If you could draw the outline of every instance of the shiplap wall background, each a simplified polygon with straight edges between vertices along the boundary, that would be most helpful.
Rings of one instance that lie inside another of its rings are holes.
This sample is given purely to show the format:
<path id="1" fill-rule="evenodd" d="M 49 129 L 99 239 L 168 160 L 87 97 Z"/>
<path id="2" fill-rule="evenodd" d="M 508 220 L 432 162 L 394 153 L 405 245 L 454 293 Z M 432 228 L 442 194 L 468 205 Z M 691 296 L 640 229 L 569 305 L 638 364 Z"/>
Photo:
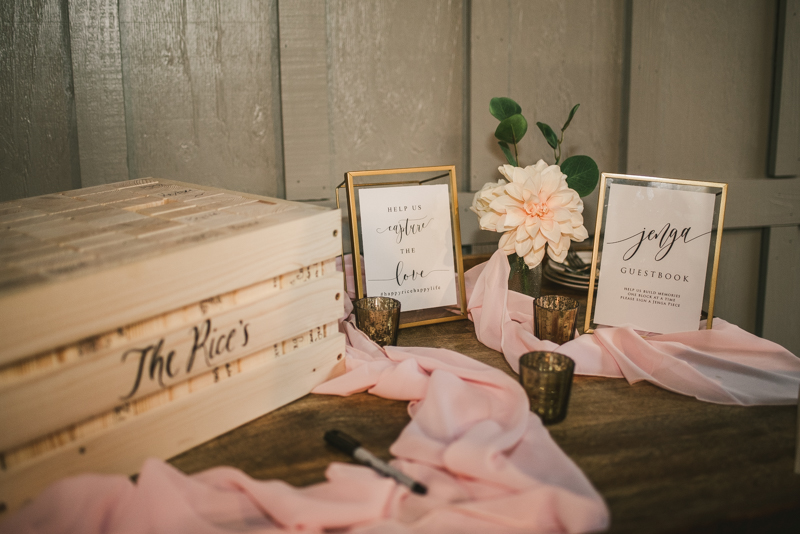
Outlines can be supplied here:
<path id="1" fill-rule="evenodd" d="M 560 126 L 574 102 L 582 105 L 566 137 L 566 154 L 591 154 L 602 171 L 721 181 L 730 184 L 716 311 L 722 317 L 800 353 L 800 55 L 800 0 L 383 0 L 5 0 L 0 3 L 0 201 L 145 176 L 155 176 L 332 205 L 336 187 L 345 171 L 455 163 L 458 172 L 464 241 L 478 250 L 490 251 L 497 236 L 479 230 L 467 208 L 473 191 L 498 176 L 496 167 L 504 160 L 492 137 L 496 122 L 487 111 L 490 97 L 508 95 L 520 102 L 532 128 L 520 146 L 523 165 L 553 155 L 532 124 L 537 120 Z M 587 198 L 587 227 L 593 228 L 596 195 Z"/>

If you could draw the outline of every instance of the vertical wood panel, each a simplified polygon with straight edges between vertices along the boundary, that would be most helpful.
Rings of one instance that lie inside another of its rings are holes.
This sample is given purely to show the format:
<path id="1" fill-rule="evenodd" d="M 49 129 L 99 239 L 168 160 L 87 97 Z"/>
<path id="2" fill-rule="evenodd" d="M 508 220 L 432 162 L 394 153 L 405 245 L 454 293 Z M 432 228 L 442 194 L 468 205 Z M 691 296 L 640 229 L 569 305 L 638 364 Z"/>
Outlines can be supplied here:
<path id="1" fill-rule="evenodd" d="M 5 0 L 0 7 L 0 201 L 48 193 L 80 186 L 80 170 L 78 161 L 74 102 L 71 82 L 68 19 L 64 3 L 58 0 Z"/>
<path id="2" fill-rule="evenodd" d="M 70 0 L 69 5 L 73 77 L 74 81 L 82 186 L 86 187 L 128 179 L 126 138 L 119 27 L 117 0 Z"/>
<path id="3" fill-rule="evenodd" d="M 734 0 L 707 2 L 688 0 L 671 1 L 637 0 L 633 5 L 628 172 L 634 174 L 701 179 L 728 182 L 757 179 L 766 175 L 774 40 L 775 3 L 758 0 Z M 732 198 L 738 194 L 734 186 L 729 191 Z"/>
<path id="4" fill-rule="evenodd" d="M 584 153 L 594 158 L 602 171 L 620 172 L 621 103 L 626 35 L 626 11 L 624 2 L 536 0 L 494 0 L 473 3 L 472 25 L 471 116 L 471 187 L 477 191 L 485 182 L 501 177 L 495 168 L 506 161 L 493 136 L 497 122 L 488 112 L 489 100 L 492 96 L 509 96 L 519 103 L 529 124 L 528 132 L 518 147 L 521 165 L 534 164 L 539 158 L 553 164 L 554 155 L 536 126 L 537 121 L 545 122 L 559 132 L 573 104 L 582 105 L 565 136 L 563 157 Z M 596 206 L 596 193 L 585 199 L 585 225 L 593 232 Z"/>
<path id="5" fill-rule="evenodd" d="M 326 14 L 326 0 L 282 0 L 279 6 L 281 91 L 286 189 L 286 198 L 292 200 L 326 200 L 332 198 L 332 190 L 330 186 L 331 172 L 330 134 L 328 112 L 328 92 Z"/>
<path id="6" fill-rule="evenodd" d="M 779 326 L 791 325 L 792 336 L 798 323 L 798 308 L 772 295 L 759 302 L 758 287 L 764 269 L 768 273 L 778 270 L 786 282 L 781 288 L 781 297 L 788 300 L 787 289 L 798 282 L 786 269 L 786 260 L 771 254 L 762 259 L 760 228 L 776 224 L 796 224 L 800 212 L 800 180 L 767 180 L 768 147 L 777 2 L 754 0 L 729 0 L 710 3 L 693 0 L 670 1 L 638 0 L 633 2 L 628 161 L 628 173 L 729 182 L 730 186 L 715 313 L 753 333 L 763 324 L 763 335 L 778 340 L 776 332 L 768 333 L 769 317 L 780 317 Z M 797 254 L 797 242 L 790 246 L 781 230 L 782 248 L 789 255 Z M 767 288 L 775 275 L 769 274 Z M 735 227 L 752 229 L 732 231 Z"/>
<path id="7" fill-rule="evenodd" d="M 751 333 L 756 333 L 756 320 L 759 302 L 758 289 L 760 268 L 761 230 L 757 229 L 741 230 L 730 230 L 726 229 L 723 234 L 715 303 L 714 315 L 722 318 Z"/>
<path id="8" fill-rule="evenodd" d="M 793 176 L 800 175 L 800 0 L 780 0 L 776 54 L 771 141 L 770 164 L 770 176 Z"/>
<path id="9" fill-rule="evenodd" d="M 769 243 L 766 263 L 767 267 L 764 299 L 763 336 L 782 345 L 800 357 L 800 328 L 797 309 L 800 302 L 800 244 L 800 227 L 796 226 L 772 227 L 769 232 Z"/>
<path id="10" fill-rule="evenodd" d="M 505 159 L 493 134 L 499 122 L 489 112 L 489 103 L 492 97 L 508 96 L 514 98 L 521 98 L 521 94 L 512 93 L 509 75 L 509 66 L 511 62 L 510 37 L 510 27 L 511 7 L 509 0 L 487 0 L 472 2 L 470 52 L 471 56 L 470 107 L 470 191 L 478 191 L 488 181 L 496 180 L 498 166 L 504 163 Z M 523 113 L 529 120 L 532 118 L 528 109 L 523 106 Z M 530 130 L 527 135 L 534 135 L 536 131 Z M 528 143 L 528 139 L 523 139 L 523 143 Z M 535 128 L 535 124 L 529 125 Z"/>
<path id="11" fill-rule="evenodd" d="M 131 177 L 158 176 L 274 196 L 279 192 L 279 181 L 282 174 L 279 95 L 277 63 L 277 9 L 274 1 L 245 0 L 236 2 L 217 0 L 120 0 L 120 26 L 129 168 Z"/>
<path id="12" fill-rule="evenodd" d="M 328 13 L 329 115 L 331 134 L 332 157 L 330 185 L 340 184 L 344 172 L 353 170 L 455 164 L 459 173 L 466 166 L 463 107 L 466 89 L 463 84 L 465 56 L 464 27 L 465 15 L 463 2 L 454 0 L 396 0 L 361 2 L 328 0 Z"/>
<path id="13" fill-rule="evenodd" d="M 584 154 L 592 156 L 603 171 L 618 172 L 618 152 L 620 103 L 625 32 L 625 15 L 623 2 L 542 0 L 533 4 L 518 0 L 514 3 L 511 49 L 516 52 L 511 61 L 510 75 L 512 90 L 521 93 L 521 100 L 528 102 L 530 120 L 546 122 L 559 132 L 572 106 L 578 102 L 582 105 L 565 136 L 565 155 Z M 529 141 L 527 161 L 543 158 L 550 162 L 554 161 L 553 153 L 533 123 L 532 144 Z"/>

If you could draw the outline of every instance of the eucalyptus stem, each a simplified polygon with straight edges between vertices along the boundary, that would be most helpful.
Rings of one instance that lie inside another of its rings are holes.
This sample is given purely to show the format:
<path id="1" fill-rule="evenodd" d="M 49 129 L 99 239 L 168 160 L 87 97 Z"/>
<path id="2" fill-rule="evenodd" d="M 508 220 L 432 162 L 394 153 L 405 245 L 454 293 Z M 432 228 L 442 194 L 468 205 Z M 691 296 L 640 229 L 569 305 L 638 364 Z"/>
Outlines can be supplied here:
<path id="1" fill-rule="evenodd" d="M 556 155 L 556 151 L 555 147 L 554 150 L 555 164 L 558 165 L 562 154 L 561 153 L 561 146 L 563 142 L 565 131 L 565 129 L 561 129 L 561 138 L 557 141 L 557 147 L 558 151 Z"/>

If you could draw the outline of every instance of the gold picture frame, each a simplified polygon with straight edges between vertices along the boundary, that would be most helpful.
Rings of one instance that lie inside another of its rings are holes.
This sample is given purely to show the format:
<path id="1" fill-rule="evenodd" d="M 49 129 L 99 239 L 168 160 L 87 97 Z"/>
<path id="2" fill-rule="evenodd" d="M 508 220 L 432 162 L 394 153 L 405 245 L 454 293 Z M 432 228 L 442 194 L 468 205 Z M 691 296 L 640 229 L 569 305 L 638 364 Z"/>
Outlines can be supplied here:
<path id="1" fill-rule="evenodd" d="M 596 291 L 598 287 L 598 261 L 602 264 L 603 245 L 604 241 L 603 236 L 609 217 L 608 209 L 611 186 L 615 184 L 658 188 L 700 193 L 713 193 L 715 196 L 705 282 L 701 311 L 701 317 L 698 317 L 698 326 L 703 314 L 707 316 L 706 329 L 712 329 L 717 279 L 728 184 L 723 183 L 607 173 L 602 173 L 600 182 L 596 226 L 590 275 L 585 324 L 585 333 L 592 333 L 598 325 L 595 321 L 597 301 Z"/>
<path id="2" fill-rule="evenodd" d="M 340 209 L 339 190 L 345 191 L 348 211 L 352 258 L 361 258 L 363 251 L 360 223 L 360 209 L 355 193 L 358 188 L 397 187 L 432 184 L 447 184 L 449 189 L 451 234 L 453 249 L 454 271 L 457 276 L 456 286 L 457 302 L 455 306 L 443 306 L 407 311 L 401 311 L 399 328 L 403 328 L 466 319 L 467 315 L 466 297 L 458 207 L 458 196 L 455 165 L 353 171 L 345 173 L 344 181 L 336 188 L 336 206 Z M 362 261 L 352 261 L 356 299 L 368 296 L 365 289 L 365 276 Z M 400 178 L 404 175 L 413 175 L 413 178 Z M 345 275 L 345 288 L 347 291 L 347 279 Z"/>

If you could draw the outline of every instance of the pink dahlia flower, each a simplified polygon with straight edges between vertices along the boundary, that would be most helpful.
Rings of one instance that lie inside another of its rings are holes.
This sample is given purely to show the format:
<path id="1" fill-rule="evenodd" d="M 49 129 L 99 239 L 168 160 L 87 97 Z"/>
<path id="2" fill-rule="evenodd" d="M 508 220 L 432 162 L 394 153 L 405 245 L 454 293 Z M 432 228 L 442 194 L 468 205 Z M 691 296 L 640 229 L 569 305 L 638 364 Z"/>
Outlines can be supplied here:
<path id="1" fill-rule="evenodd" d="M 583 202 L 577 193 L 567 185 L 566 176 L 557 165 L 547 165 L 542 159 L 534 165 L 523 168 L 506 165 L 499 167 L 499 171 L 509 182 L 487 183 L 476 195 L 471 209 L 480 217 L 480 228 L 503 233 L 498 246 L 508 255 L 515 253 L 531 268 L 541 264 L 546 250 L 552 260 L 561 263 L 566 257 L 571 241 L 582 241 L 589 236 L 583 224 Z"/>

